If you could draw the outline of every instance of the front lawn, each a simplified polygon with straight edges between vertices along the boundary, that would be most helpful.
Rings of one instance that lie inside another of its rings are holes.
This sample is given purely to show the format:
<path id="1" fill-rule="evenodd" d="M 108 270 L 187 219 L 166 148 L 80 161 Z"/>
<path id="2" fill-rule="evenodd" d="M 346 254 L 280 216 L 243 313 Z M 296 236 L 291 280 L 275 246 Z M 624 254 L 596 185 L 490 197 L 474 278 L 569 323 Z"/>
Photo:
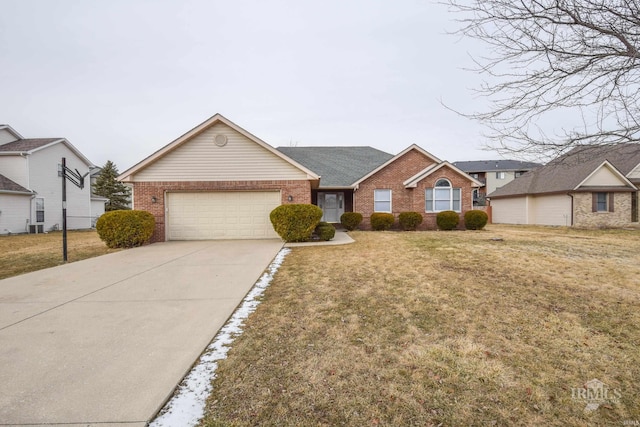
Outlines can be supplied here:
<path id="1" fill-rule="evenodd" d="M 0 236 L 0 279 L 63 264 L 62 232 L 51 232 L 44 234 L 20 234 Z M 68 231 L 67 236 L 68 262 L 71 262 L 93 257 L 116 251 L 107 247 L 100 239 L 94 229 L 84 231 Z"/>
<path id="2" fill-rule="evenodd" d="M 225 360 L 220 362 L 202 426 L 285 425 L 307 426 L 444 425 L 619 425 L 640 420 L 640 231 L 586 231 L 558 228 L 490 226 L 485 232 L 351 232 L 357 243 L 344 246 L 294 248 L 276 275 L 261 304 L 249 319 Z M 592 381 L 587 391 L 585 384 L 594 378 L 605 384 L 597 392 Z"/>

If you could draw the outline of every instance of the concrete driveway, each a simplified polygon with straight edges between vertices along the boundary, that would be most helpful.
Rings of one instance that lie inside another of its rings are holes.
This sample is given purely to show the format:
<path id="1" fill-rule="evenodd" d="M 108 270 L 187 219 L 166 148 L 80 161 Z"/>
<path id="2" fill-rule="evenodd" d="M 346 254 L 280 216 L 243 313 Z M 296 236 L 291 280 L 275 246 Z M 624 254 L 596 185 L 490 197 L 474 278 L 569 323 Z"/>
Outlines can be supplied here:
<path id="1" fill-rule="evenodd" d="M 189 369 L 283 246 L 279 240 L 243 241 L 168 242 L 155 244 L 69 264 L 0 281 L 0 425 L 93 425 L 144 426 L 160 408 Z"/>

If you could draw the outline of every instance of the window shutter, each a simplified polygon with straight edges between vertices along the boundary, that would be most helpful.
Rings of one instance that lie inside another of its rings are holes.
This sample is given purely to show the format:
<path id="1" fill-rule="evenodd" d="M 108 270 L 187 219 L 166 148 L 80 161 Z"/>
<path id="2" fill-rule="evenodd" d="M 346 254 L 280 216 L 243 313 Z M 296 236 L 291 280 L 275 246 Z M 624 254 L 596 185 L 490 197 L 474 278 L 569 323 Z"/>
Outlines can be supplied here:
<path id="1" fill-rule="evenodd" d="M 609 212 L 614 212 L 614 193 L 612 192 L 610 193 L 609 194 Z"/>
<path id="2" fill-rule="evenodd" d="M 595 193 L 592 193 L 592 212 L 597 212 L 597 193 L 593 192 Z"/>

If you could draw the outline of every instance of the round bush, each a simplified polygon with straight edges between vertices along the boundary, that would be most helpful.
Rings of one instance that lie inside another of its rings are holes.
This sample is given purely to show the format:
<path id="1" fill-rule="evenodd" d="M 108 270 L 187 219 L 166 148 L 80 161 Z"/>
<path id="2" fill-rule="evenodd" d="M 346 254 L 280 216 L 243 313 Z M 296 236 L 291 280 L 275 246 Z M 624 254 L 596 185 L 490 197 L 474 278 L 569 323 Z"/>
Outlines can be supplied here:
<path id="1" fill-rule="evenodd" d="M 457 227 L 460 219 L 459 215 L 455 212 L 450 210 L 448 211 L 443 211 L 438 213 L 436 217 L 436 222 L 439 229 L 444 230 L 451 230 Z"/>
<path id="2" fill-rule="evenodd" d="M 484 228 L 488 221 L 488 217 L 487 213 L 481 210 L 470 210 L 465 213 L 464 218 L 465 223 L 465 227 L 470 230 L 480 230 Z"/>
<path id="3" fill-rule="evenodd" d="M 350 231 L 355 230 L 359 226 L 363 219 L 363 215 L 361 213 L 353 212 L 346 212 L 341 215 L 340 220 L 341 224 L 345 229 Z"/>
<path id="4" fill-rule="evenodd" d="M 325 222 L 320 222 L 316 228 L 315 233 L 319 239 L 325 241 L 329 241 L 334 238 L 335 234 L 335 228 L 332 224 Z"/>
<path id="5" fill-rule="evenodd" d="M 372 230 L 380 231 L 389 230 L 393 226 L 395 219 L 393 214 L 389 213 L 383 213 L 377 212 L 372 214 L 370 218 Z"/>
<path id="6" fill-rule="evenodd" d="M 147 211 L 135 210 L 116 210 L 107 212 L 99 217 L 96 224 L 96 229 L 100 238 L 111 248 L 129 248 L 143 245 L 149 241 L 153 233 L 155 226 L 155 219 L 153 215 Z"/>
<path id="7" fill-rule="evenodd" d="M 408 231 L 415 231 L 419 225 L 423 222 L 423 217 L 420 213 L 416 212 L 401 212 L 398 219 L 403 230 Z"/>
<path id="8" fill-rule="evenodd" d="M 319 207 L 309 204 L 288 204 L 279 206 L 270 212 L 270 219 L 274 229 L 282 239 L 288 242 L 302 242 L 310 240 L 312 234 L 323 215 L 322 211 Z"/>

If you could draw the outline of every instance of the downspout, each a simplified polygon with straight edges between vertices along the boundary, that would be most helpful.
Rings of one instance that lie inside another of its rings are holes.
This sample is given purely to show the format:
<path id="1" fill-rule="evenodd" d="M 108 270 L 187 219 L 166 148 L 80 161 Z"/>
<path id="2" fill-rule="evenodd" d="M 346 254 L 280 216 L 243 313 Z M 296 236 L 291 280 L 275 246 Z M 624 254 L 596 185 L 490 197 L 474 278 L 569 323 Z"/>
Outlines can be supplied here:
<path id="1" fill-rule="evenodd" d="M 571 199 L 571 206 L 570 211 L 571 221 L 570 226 L 573 226 L 574 224 L 574 197 L 572 193 L 567 193 L 567 194 Z"/>
<path id="2" fill-rule="evenodd" d="M 353 212 L 358 212 L 356 208 L 356 193 L 359 187 L 357 186 L 356 185 L 353 189 L 353 198 L 352 202 L 353 206 Z"/>
<path id="3" fill-rule="evenodd" d="M 34 208 L 33 204 L 37 194 L 34 193 L 31 197 L 30 201 L 29 218 L 27 219 L 27 223 L 25 226 L 25 231 L 28 235 L 29 233 L 29 225 L 33 223 L 32 219 Z"/>

